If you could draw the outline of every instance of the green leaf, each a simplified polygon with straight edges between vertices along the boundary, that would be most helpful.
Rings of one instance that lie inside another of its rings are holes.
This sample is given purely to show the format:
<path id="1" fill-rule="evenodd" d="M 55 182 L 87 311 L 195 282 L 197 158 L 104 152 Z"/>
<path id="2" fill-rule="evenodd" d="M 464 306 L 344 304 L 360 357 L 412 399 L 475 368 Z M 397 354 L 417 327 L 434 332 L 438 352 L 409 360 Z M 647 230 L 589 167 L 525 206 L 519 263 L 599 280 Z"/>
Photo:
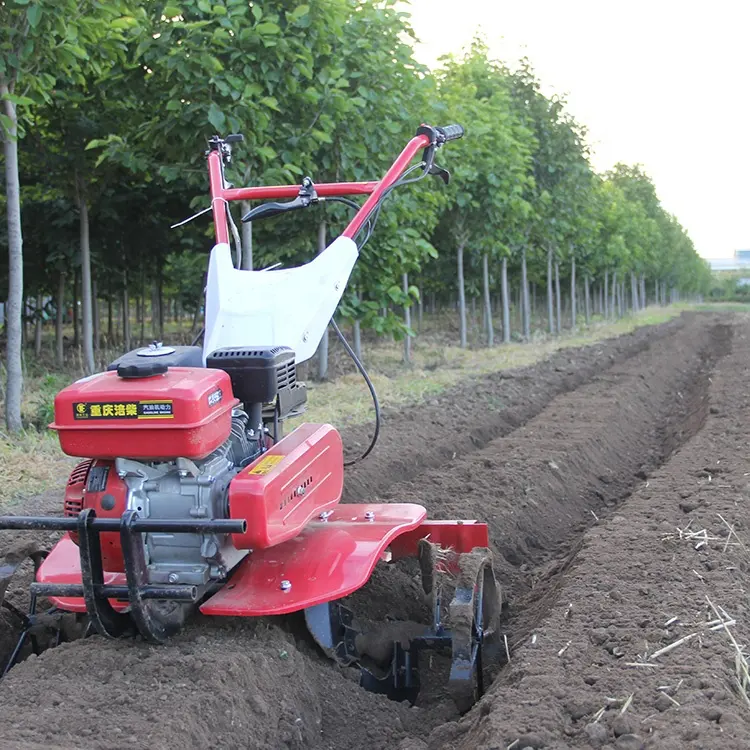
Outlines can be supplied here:
<path id="1" fill-rule="evenodd" d="M 259 103 L 275 111 L 280 111 L 277 100 L 273 97 L 264 97 L 259 100 Z"/>
<path id="2" fill-rule="evenodd" d="M 4 114 L 0 114 L 0 127 L 2 128 L 3 132 L 9 135 L 12 131 L 13 127 L 13 123 L 10 117 Z"/>
<path id="3" fill-rule="evenodd" d="M 26 14 L 28 22 L 31 28 L 35 29 L 38 25 L 42 15 L 42 8 L 39 4 L 35 4 L 30 6 L 27 10 Z"/>
<path id="4" fill-rule="evenodd" d="M 198 0 L 197 6 L 199 10 L 203 13 L 210 14 L 212 9 L 211 8 L 211 3 L 206 0 Z"/>
<path id="5" fill-rule="evenodd" d="M 281 29 L 276 23 L 268 22 L 261 22 L 255 27 L 257 32 L 262 35 L 274 35 L 279 33 Z"/>
<path id="6" fill-rule="evenodd" d="M 262 8 L 259 6 L 257 0 L 252 6 L 252 13 L 256 21 L 260 21 L 263 15 Z"/>
<path id="7" fill-rule="evenodd" d="M 308 14 L 310 9 L 308 5 L 301 5 L 296 8 L 292 12 L 289 17 L 292 22 L 296 22 Z"/>
<path id="8" fill-rule="evenodd" d="M 221 132 L 225 125 L 226 119 L 224 114 L 214 101 L 212 102 L 208 110 L 208 119 L 211 124 L 217 131 Z"/>
<path id="9" fill-rule="evenodd" d="M 176 5 L 168 4 L 163 11 L 163 15 L 168 18 L 173 18 L 182 15 L 182 9 Z"/>
<path id="10" fill-rule="evenodd" d="M 67 45 L 66 49 L 79 59 L 86 60 L 88 59 L 88 55 L 85 49 L 77 45 Z"/>

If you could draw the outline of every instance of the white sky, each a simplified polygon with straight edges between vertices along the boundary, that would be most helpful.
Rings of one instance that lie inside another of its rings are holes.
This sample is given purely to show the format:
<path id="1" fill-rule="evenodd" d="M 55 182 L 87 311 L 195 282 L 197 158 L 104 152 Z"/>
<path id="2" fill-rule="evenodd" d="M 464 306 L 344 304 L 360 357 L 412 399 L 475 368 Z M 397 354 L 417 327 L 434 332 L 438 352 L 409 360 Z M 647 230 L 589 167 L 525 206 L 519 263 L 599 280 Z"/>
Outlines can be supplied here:
<path id="1" fill-rule="evenodd" d="M 525 55 L 531 59 L 546 93 L 566 94 L 570 112 L 588 128 L 595 169 L 603 171 L 618 161 L 642 164 L 654 181 L 663 204 L 687 229 L 703 257 L 731 257 L 735 249 L 750 247 L 750 0 L 649 0 L 612 1 L 602 0 L 411 0 L 412 22 L 420 43 L 415 51 L 419 60 L 432 66 L 440 55 L 461 50 L 479 29 L 494 55 L 510 63 Z"/>

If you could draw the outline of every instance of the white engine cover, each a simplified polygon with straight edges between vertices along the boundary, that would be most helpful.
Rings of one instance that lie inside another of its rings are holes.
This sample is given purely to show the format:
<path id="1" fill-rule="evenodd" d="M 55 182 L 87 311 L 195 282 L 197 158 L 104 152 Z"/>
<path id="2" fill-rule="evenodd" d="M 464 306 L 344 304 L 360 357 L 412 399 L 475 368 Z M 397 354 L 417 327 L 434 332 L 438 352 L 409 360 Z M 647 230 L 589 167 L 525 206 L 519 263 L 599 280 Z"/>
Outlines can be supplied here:
<path id="1" fill-rule="evenodd" d="M 203 359 L 218 348 L 248 346 L 288 346 L 294 350 L 297 364 L 313 356 L 342 296 L 358 254 L 355 241 L 340 236 L 311 262 L 297 268 L 262 271 L 237 270 L 233 266 L 229 244 L 217 244 L 211 252 L 207 281 Z"/>

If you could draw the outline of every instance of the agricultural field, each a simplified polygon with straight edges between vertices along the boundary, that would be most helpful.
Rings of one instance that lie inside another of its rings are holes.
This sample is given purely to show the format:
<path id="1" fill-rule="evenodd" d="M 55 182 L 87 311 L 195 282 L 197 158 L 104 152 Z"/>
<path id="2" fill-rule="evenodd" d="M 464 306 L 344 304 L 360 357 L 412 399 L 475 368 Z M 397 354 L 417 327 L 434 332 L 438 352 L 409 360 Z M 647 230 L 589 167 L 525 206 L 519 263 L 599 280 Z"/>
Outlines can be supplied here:
<path id="1" fill-rule="evenodd" d="M 413 370 L 389 370 L 387 349 L 378 355 L 386 386 L 383 433 L 374 455 L 347 473 L 344 502 L 416 502 L 426 506 L 431 518 L 475 518 L 489 523 L 495 570 L 507 601 L 501 625 L 502 649 L 485 665 L 488 690 L 480 702 L 463 717 L 439 686 L 440 658 L 424 670 L 436 678 L 413 707 L 362 691 L 354 671 L 336 667 L 319 653 L 296 618 L 250 620 L 196 617 L 166 647 L 88 637 L 25 658 L 0 684 L 0 745 L 4 748 L 282 748 L 434 750 L 503 750 L 583 748 L 746 748 L 750 743 L 750 706 L 744 645 L 750 636 L 748 586 L 748 467 L 744 454 L 749 414 L 750 316 L 722 311 L 686 311 L 673 319 L 583 340 L 555 340 L 546 346 L 496 354 L 444 354 L 435 383 L 427 389 L 416 386 L 431 361 L 416 352 Z M 350 597 L 353 610 L 370 621 L 425 621 L 426 609 L 412 566 L 401 563 L 379 567 L 366 589 Z M 60 513 L 63 474 L 41 495 L 27 489 L 2 500 L 15 513 Z M 311 391 L 311 418 L 323 419 L 338 387 L 340 410 L 357 406 L 348 375 Z M 341 429 L 347 451 L 354 455 L 368 443 L 372 428 L 363 409 Z M 4 612 L 0 633 L 0 665 L 13 646 L 16 623 Z M 16 578 L 8 599 L 23 607 L 29 577 Z M 1 532 L 0 553 L 29 538 L 14 532 Z"/>

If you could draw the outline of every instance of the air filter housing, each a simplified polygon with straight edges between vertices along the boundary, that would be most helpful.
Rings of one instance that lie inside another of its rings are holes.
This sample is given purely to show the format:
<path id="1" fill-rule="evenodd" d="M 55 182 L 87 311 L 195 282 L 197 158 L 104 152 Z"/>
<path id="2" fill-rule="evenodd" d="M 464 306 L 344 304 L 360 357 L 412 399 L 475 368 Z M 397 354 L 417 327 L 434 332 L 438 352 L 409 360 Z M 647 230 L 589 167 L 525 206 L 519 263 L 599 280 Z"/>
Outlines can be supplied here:
<path id="1" fill-rule="evenodd" d="M 290 347 L 280 346 L 258 347 L 224 348 L 216 350 L 206 357 L 206 367 L 224 370 L 230 376 L 233 394 L 247 407 L 251 404 L 263 404 L 272 402 L 280 391 L 293 388 L 296 383 L 296 368 L 294 351 Z"/>

